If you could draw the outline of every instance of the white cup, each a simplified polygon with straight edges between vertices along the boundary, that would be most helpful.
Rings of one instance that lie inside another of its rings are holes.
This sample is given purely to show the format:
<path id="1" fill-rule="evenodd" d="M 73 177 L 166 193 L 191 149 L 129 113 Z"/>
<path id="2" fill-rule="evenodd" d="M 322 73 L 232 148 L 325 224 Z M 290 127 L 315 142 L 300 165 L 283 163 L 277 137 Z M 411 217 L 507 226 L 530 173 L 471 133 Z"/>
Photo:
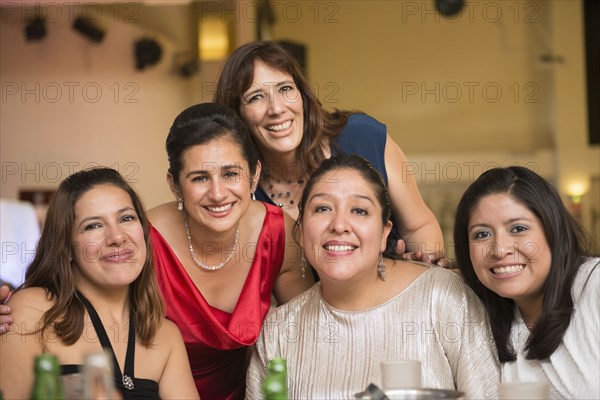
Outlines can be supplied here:
<path id="1" fill-rule="evenodd" d="M 499 399 L 504 400 L 517 400 L 526 399 L 545 400 L 549 399 L 549 386 L 547 383 L 539 382 L 506 382 L 499 385 L 498 390 Z"/>
<path id="2" fill-rule="evenodd" d="M 381 365 L 382 387 L 384 391 L 389 390 L 409 388 L 421 388 L 422 384 L 421 379 L 421 362 L 417 360 L 391 360 L 387 361 L 382 361 Z"/>

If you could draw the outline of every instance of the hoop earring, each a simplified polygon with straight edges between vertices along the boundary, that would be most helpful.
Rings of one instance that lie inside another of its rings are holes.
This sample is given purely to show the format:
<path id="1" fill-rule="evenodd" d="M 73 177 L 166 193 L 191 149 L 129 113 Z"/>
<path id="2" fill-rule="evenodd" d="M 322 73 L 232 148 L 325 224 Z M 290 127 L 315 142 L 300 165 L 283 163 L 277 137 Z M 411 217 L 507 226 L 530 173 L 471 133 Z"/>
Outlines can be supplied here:
<path id="1" fill-rule="evenodd" d="M 378 277 L 383 281 L 387 280 L 386 279 L 385 277 L 386 275 L 386 269 L 382 253 L 380 253 L 380 261 L 378 267 Z"/>
<path id="2" fill-rule="evenodd" d="M 178 203 L 177 209 L 181 212 L 182 211 L 184 207 L 183 206 L 183 202 L 182 198 L 179 198 Z"/>
<path id="3" fill-rule="evenodd" d="M 304 278 L 306 277 L 307 262 L 304 254 L 304 250 L 301 250 L 301 277 Z"/>

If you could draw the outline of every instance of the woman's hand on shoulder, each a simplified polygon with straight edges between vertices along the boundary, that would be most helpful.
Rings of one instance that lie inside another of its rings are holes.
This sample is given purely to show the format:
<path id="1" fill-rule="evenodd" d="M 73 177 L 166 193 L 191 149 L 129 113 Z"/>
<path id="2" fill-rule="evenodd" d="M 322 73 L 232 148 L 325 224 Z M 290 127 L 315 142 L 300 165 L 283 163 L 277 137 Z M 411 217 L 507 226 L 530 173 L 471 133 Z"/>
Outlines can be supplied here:
<path id="1" fill-rule="evenodd" d="M 6 285 L 0 286 L 0 335 L 4 334 L 4 333 L 8 332 L 9 328 L 12 323 L 11 310 L 10 306 L 3 304 L 7 301 L 10 294 L 10 288 Z"/>
<path id="2" fill-rule="evenodd" d="M 458 271 L 456 264 L 453 261 L 446 257 L 444 252 L 440 250 L 435 252 L 424 252 L 420 250 L 413 252 L 406 252 L 406 246 L 404 241 L 401 238 L 397 243 L 396 249 L 396 253 L 402 260 L 407 261 L 418 261 L 430 264 L 434 264 L 437 266 L 444 268 Z"/>
<path id="3" fill-rule="evenodd" d="M 31 287 L 15 291 L 10 297 L 8 303 L 10 307 L 12 319 L 17 321 L 23 318 L 32 319 L 39 319 L 47 311 L 51 308 L 54 302 L 43 288 L 39 287 Z"/>

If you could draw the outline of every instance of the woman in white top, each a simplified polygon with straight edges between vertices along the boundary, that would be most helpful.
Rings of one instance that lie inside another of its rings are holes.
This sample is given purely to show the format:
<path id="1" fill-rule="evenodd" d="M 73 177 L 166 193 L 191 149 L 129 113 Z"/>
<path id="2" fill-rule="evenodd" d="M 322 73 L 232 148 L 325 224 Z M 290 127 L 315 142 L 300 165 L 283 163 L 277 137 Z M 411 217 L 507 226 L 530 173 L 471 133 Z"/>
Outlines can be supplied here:
<path id="1" fill-rule="evenodd" d="M 317 271 L 321 279 L 319 283 L 271 313 L 265 321 L 248 371 L 246 396 L 250 399 L 262 398 L 261 385 L 270 359 L 281 356 L 287 360 L 289 396 L 295 399 L 334 399 L 351 398 L 372 383 L 381 386 L 380 362 L 385 360 L 402 359 L 416 359 L 422 362 L 422 382 L 424 387 L 465 391 L 468 398 L 491 398 L 495 396 L 500 374 L 488 321 L 481 303 L 459 276 L 445 269 L 389 258 L 391 247 L 383 254 L 391 227 L 389 198 L 382 177 L 362 156 L 341 154 L 324 161 L 308 181 L 300 202 L 298 223 L 301 243 L 307 260 Z"/>
<path id="2" fill-rule="evenodd" d="M 590 258 L 586 250 L 587 239 L 585 233 L 564 206 L 556 190 L 540 176 L 528 169 L 520 167 L 492 169 L 483 174 L 467 189 L 458 206 L 454 234 L 457 262 L 468 284 L 482 300 L 488 312 L 502 368 L 502 381 L 538 381 L 550 383 L 550 398 L 600 399 L 600 344 L 598 339 L 600 292 L 600 258 Z"/>

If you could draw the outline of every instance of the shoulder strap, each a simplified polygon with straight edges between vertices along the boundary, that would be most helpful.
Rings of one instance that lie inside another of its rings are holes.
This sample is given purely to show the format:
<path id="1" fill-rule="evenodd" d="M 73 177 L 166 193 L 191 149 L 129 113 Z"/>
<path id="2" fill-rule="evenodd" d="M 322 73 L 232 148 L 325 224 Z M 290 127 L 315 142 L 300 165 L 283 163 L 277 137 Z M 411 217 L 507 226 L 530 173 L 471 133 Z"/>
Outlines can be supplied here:
<path id="1" fill-rule="evenodd" d="M 100 341 L 102 348 L 109 350 L 112 355 L 114 376 L 117 382 L 122 382 L 126 389 L 133 390 L 133 379 L 135 351 L 135 328 L 133 314 L 132 310 L 130 310 L 129 321 L 128 344 L 126 352 L 124 375 L 122 375 L 120 368 L 113 349 L 104 327 L 95 309 L 86 297 L 77 290 L 77 296 L 81 299 L 89 314 L 96 332 Z"/>

